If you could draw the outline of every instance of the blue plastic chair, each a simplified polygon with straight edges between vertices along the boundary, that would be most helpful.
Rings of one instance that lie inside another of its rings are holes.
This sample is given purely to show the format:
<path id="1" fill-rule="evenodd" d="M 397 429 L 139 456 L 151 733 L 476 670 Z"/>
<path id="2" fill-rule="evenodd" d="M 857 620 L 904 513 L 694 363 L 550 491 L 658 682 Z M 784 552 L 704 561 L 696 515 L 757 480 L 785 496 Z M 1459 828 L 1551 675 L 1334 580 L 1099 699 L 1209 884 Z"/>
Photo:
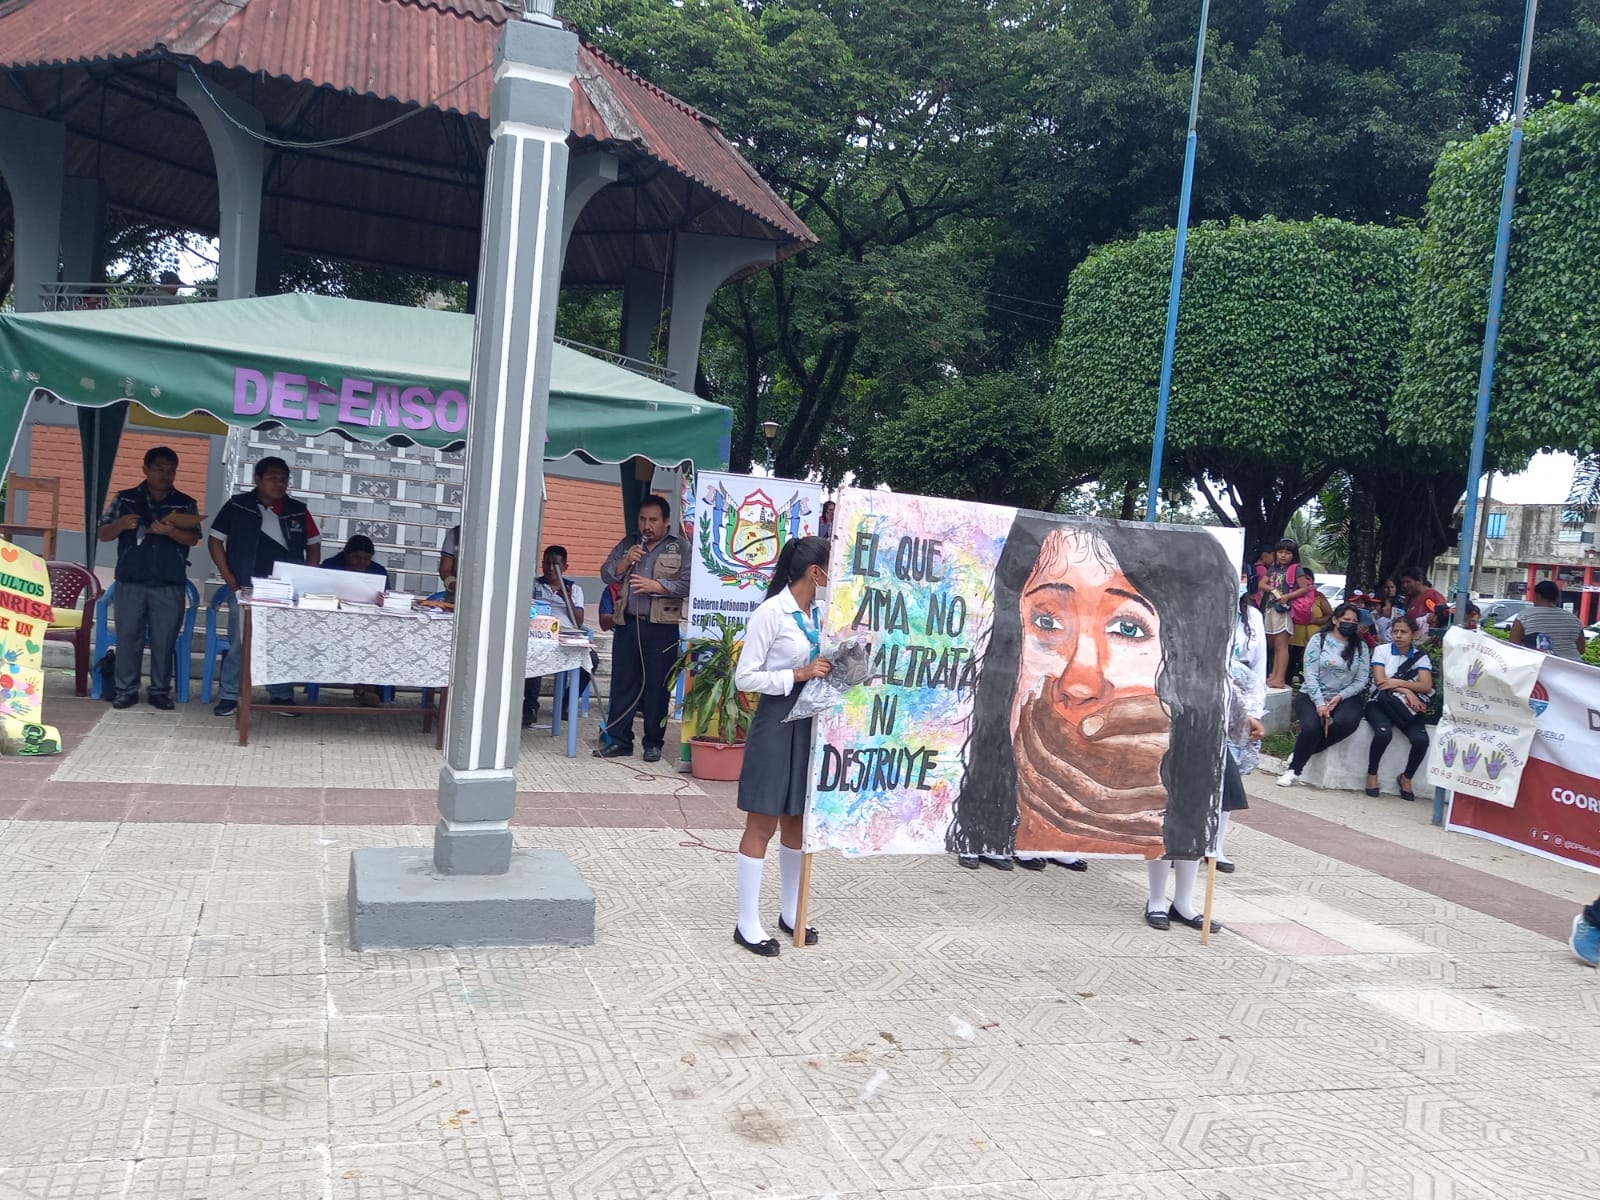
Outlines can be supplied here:
<path id="1" fill-rule="evenodd" d="M 204 640 L 201 699 L 205 703 L 211 703 L 213 684 L 220 677 L 220 662 L 230 648 L 230 640 L 219 633 L 219 611 L 231 598 L 231 589 L 224 585 L 218 588 L 207 606 Z"/>
<path id="2" fill-rule="evenodd" d="M 198 591 L 193 582 L 185 581 L 186 599 L 185 613 L 175 647 L 174 698 L 178 703 L 188 703 L 190 698 L 192 644 L 200 601 Z M 106 588 L 97 605 L 94 659 L 96 663 L 103 659 L 113 643 L 109 618 L 112 601 L 117 586 L 114 582 Z M 91 675 L 91 697 L 98 699 L 103 698 L 99 671 L 93 671 Z M 149 645 L 147 633 L 145 645 Z"/>

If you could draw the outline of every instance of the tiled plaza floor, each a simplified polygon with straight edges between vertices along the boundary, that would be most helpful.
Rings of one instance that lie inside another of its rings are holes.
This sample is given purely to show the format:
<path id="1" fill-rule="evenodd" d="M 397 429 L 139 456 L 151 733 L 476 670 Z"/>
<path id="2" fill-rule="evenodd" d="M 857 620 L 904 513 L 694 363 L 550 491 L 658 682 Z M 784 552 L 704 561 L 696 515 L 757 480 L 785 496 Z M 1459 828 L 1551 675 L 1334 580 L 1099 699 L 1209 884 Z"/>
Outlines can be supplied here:
<path id="1" fill-rule="evenodd" d="M 1293 808 L 1272 803 L 1270 783 L 1229 842 L 1240 871 L 1218 881 L 1217 917 L 1230 927 L 1204 948 L 1187 928 L 1157 934 L 1142 925 L 1143 868 L 1097 861 L 1088 873 L 961 871 L 949 860 L 815 858 L 813 915 L 822 945 L 761 961 L 732 945 L 732 800 L 715 784 L 675 797 L 620 770 L 614 789 L 529 791 L 518 840 L 571 854 L 598 897 L 594 947 L 354 955 L 348 948 L 343 893 L 351 848 L 427 841 L 432 795 L 426 784 L 365 788 L 349 774 L 278 797 L 272 757 L 232 783 L 82 781 L 69 756 L 0 769 L 0 1200 L 467 1200 L 479 1197 L 1059 1197 L 1530 1200 L 1600 1196 L 1600 981 L 1551 936 L 1579 886 L 1432 858 L 1375 824 L 1357 831 L 1308 811 L 1343 797 L 1298 793 Z M 73 747 L 134 745 L 153 736 L 100 706 L 65 702 L 50 710 Z M 360 772 L 369 749 L 359 732 L 315 718 L 293 724 L 295 743 Z M 547 737 L 523 743 L 539 765 L 553 752 Z M 775 860 L 765 910 L 776 921 Z M 1426 824 L 1416 809 L 1384 818 Z M 581 758 L 574 771 L 615 767 Z"/>

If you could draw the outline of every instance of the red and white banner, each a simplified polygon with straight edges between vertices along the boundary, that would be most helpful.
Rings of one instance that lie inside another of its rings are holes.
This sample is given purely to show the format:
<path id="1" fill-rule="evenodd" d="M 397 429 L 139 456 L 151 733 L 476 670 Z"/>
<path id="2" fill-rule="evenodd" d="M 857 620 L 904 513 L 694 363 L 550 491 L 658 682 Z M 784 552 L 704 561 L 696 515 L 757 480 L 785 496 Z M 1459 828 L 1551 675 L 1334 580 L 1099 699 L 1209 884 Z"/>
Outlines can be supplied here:
<path id="1" fill-rule="evenodd" d="M 1512 808 L 1459 793 L 1454 796 L 1447 827 L 1600 873 L 1600 669 L 1547 656 L 1529 702 L 1537 715 L 1537 730 Z"/>

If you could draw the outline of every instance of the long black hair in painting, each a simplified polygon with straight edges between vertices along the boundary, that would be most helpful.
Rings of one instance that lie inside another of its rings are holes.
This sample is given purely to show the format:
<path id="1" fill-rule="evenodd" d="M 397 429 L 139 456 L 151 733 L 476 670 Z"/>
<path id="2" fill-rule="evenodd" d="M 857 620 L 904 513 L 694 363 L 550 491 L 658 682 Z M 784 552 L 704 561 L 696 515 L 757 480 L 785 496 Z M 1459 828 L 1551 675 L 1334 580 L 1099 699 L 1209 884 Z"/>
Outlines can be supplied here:
<path id="1" fill-rule="evenodd" d="M 965 770 L 946 840 L 947 849 L 962 854 L 1009 854 L 1013 849 L 1018 816 L 1017 775 L 1010 720 L 1023 639 L 1019 600 L 1047 535 L 1063 526 L 1081 526 L 1102 539 L 1135 589 L 1154 606 L 1160 618 L 1161 665 L 1155 681 L 1158 698 L 1171 720 L 1170 741 L 1159 772 L 1168 796 L 1162 843 L 1169 858 L 1202 858 L 1212 840 L 1223 767 L 1227 656 L 1235 620 L 1236 574 L 1220 542 L 1199 530 L 1186 537 L 1156 526 L 1018 512 L 994 573 L 994 618 L 982 661 L 965 755 Z"/>
<path id="2" fill-rule="evenodd" d="M 828 567 L 831 545 L 829 540 L 818 536 L 808 536 L 786 542 L 776 560 L 766 594 L 766 599 L 775 596 L 786 587 L 802 578 L 812 566 Z"/>

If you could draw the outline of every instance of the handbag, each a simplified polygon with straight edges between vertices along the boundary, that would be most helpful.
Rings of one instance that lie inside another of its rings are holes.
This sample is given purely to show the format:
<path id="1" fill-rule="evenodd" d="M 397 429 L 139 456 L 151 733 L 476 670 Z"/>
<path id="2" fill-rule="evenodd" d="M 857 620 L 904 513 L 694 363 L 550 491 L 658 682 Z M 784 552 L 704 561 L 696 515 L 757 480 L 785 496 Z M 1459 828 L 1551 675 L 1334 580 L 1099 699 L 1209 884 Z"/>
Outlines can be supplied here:
<path id="1" fill-rule="evenodd" d="M 1400 693 L 1392 691 L 1378 692 L 1384 711 L 1395 725 L 1404 728 L 1425 715 L 1426 707 L 1421 711 L 1413 710 Z M 1414 680 L 1422 667 L 1415 665 L 1419 659 L 1426 659 L 1426 653 L 1422 648 L 1412 650 L 1394 671 L 1388 674 L 1388 678 L 1404 681 Z"/>

